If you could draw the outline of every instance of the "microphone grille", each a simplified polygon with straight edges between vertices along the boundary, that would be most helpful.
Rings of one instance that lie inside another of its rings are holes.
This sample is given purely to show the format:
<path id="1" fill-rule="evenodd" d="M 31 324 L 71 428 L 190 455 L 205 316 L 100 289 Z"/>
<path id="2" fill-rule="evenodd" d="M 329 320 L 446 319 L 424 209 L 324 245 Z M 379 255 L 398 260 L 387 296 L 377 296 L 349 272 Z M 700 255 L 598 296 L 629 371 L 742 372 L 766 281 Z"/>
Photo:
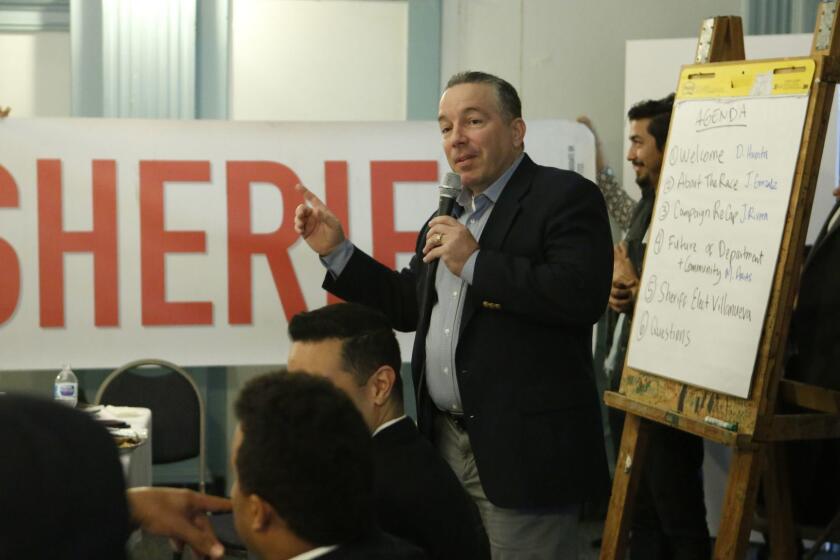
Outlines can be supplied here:
<path id="1" fill-rule="evenodd" d="M 461 188 L 461 180 L 460 176 L 456 173 L 452 172 L 447 172 L 443 180 L 443 184 L 448 187 L 460 190 Z"/>
<path id="2" fill-rule="evenodd" d="M 439 188 L 440 196 L 451 198 L 457 198 L 461 191 L 461 180 L 460 175 L 452 172 L 445 173 L 442 183 Z"/>

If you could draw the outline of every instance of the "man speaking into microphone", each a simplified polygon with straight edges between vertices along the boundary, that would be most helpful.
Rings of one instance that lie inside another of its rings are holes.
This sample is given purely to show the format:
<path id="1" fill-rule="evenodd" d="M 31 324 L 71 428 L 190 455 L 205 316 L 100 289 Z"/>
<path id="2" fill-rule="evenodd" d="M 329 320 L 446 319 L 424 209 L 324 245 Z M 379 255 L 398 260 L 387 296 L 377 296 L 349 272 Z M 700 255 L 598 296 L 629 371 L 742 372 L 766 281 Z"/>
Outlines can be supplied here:
<path id="1" fill-rule="evenodd" d="M 581 501 L 609 490 L 598 399 L 592 373 L 591 328 L 606 308 L 612 273 L 612 243 L 604 201 L 597 187 L 576 173 L 537 165 L 524 152 L 525 125 L 517 92 L 506 80 L 481 72 L 463 72 L 451 77 L 440 100 L 438 121 L 444 150 L 452 171 L 460 176 L 462 188 L 451 215 L 436 215 L 422 227 L 409 268 L 394 272 L 349 243 L 336 216 L 311 192 L 298 186 L 307 202 L 296 209 L 295 228 L 328 267 L 324 287 L 338 297 L 381 309 L 397 330 L 417 332 L 412 355 L 412 372 L 417 398 L 418 424 L 449 463 L 479 507 L 495 560 L 576 558 L 576 532 Z M 441 264 L 431 275 L 428 270 L 435 261 Z"/>

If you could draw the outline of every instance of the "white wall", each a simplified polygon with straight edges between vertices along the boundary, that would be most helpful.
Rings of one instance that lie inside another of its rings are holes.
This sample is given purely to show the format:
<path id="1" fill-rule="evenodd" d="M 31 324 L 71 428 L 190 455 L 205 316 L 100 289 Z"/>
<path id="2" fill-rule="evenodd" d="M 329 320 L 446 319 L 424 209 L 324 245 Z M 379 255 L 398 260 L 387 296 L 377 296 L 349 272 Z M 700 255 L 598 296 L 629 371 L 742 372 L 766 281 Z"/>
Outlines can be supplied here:
<path id="1" fill-rule="evenodd" d="M 635 0 L 631 2 L 609 0 L 443 0 L 442 57 L 442 83 L 455 71 L 477 69 L 499 74 L 517 87 L 521 95 L 526 119 L 554 117 L 574 118 L 580 114 L 589 114 L 596 124 L 610 161 L 620 164 L 623 160 L 622 147 L 624 112 L 625 44 L 627 40 L 675 37 L 697 37 L 702 19 L 717 15 L 740 15 L 741 3 L 730 0 L 698 0 L 675 3 L 668 0 Z M 650 68 L 649 60 L 635 60 L 631 70 Z M 676 77 L 678 68 L 668 69 Z"/>
<path id="2" fill-rule="evenodd" d="M 331 1 L 250 0 L 232 3 L 231 64 L 231 118 L 242 120 L 296 120 L 319 121 L 344 120 L 404 120 L 406 113 L 407 3 L 403 1 Z"/>
<path id="3" fill-rule="evenodd" d="M 406 119 L 407 3 L 403 1 L 355 1 L 238 0 L 232 3 L 230 78 L 230 118 L 238 120 L 315 121 L 380 120 L 402 120 Z M 266 367 L 229 367 L 227 371 L 227 410 L 231 411 L 236 397 L 248 379 L 276 368 Z M 226 424 L 226 442 L 231 440 L 236 424 L 231 413 Z"/>
<path id="4" fill-rule="evenodd" d="M 696 44 L 696 38 L 627 41 L 627 49 L 624 112 L 635 102 L 653 97 L 661 97 L 664 92 L 675 91 L 681 65 L 692 63 Z M 821 226 L 834 203 L 831 191 L 837 184 L 837 137 L 836 110 L 837 102 L 835 97 L 822 157 L 816 192 L 806 242 L 813 243 Z M 802 56 L 809 56 L 813 34 L 797 34 L 752 36 L 745 37 L 745 52 L 747 60 Z M 639 191 L 635 185 L 633 170 L 622 161 L 615 161 L 616 172 L 623 175 L 623 183 L 633 197 L 638 197 Z M 651 60 L 655 63 L 636 72 L 636 60 Z M 629 124 L 624 121 L 624 150 L 629 149 Z"/>
<path id="5" fill-rule="evenodd" d="M 0 34 L 0 107 L 12 107 L 12 117 L 60 117 L 69 116 L 71 112 L 70 49 L 70 36 L 68 32 L 5 32 Z M 0 371 L 0 391 L 20 390 L 50 396 L 54 378 L 61 364 L 55 364 L 56 371 Z"/>
<path id="6" fill-rule="evenodd" d="M 0 34 L 0 106 L 12 108 L 12 115 L 20 117 L 54 117 L 69 116 L 71 111 L 70 50 L 70 32 L 10 32 Z"/>

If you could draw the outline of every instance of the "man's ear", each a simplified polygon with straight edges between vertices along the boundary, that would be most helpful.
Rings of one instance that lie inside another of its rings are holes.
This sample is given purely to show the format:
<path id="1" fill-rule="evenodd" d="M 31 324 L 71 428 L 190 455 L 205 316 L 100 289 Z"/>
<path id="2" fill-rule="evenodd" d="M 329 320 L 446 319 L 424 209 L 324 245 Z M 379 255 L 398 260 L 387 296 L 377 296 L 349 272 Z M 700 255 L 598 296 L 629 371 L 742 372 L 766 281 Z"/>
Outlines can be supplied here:
<path id="1" fill-rule="evenodd" d="M 276 515 L 272 506 L 256 494 L 252 494 L 247 497 L 248 503 L 248 509 L 252 531 L 257 533 L 266 531 L 271 524 L 272 520 Z"/>
<path id="2" fill-rule="evenodd" d="M 396 382 L 396 373 L 392 367 L 384 365 L 378 368 L 370 377 L 369 382 L 374 392 L 373 397 L 374 404 L 383 405 L 390 399 L 392 391 Z"/>
<path id="3" fill-rule="evenodd" d="M 517 118 L 512 121 L 511 125 L 512 133 L 512 138 L 514 147 L 519 148 L 524 145 L 524 139 L 526 130 L 526 126 L 525 121 L 521 118 Z"/>

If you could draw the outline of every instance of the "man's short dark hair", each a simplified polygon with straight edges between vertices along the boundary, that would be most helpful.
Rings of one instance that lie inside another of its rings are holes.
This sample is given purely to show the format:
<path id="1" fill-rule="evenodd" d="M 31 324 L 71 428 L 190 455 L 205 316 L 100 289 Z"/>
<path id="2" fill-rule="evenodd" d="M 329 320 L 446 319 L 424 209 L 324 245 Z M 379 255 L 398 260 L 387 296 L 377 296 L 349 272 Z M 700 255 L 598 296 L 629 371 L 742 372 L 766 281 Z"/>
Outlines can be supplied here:
<path id="1" fill-rule="evenodd" d="M 477 71 L 464 71 L 453 75 L 446 84 L 446 90 L 460 84 L 468 84 L 475 83 L 491 85 L 495 90 L 499 104 L 500 111 L 506 120 L 510 121 L 517 118 L 521 118 L 522 114 L 521 107 L 521 101 L 515 88 L 508 82 L 503 79 L 488 73 Z"/>
<path id="2" fill-rule="evenodd" d="M 349 303 L 338 303 L 295 315 L 289 323 L 288 331 L 292 342 L 319 342 L 330 339 L 338 339 L 342 341 L 341 361 L 343 369 L 353 375 L 359 385 L 364 384 L 376 370 L 384 365 L 390 366 L 396 373 L 392 394 L 402 402 L 401 360 L 399 344 L 387 318 L 377 310 L 359 304 Z"/>
<path id="3" fill-rule="evenodd" d="M 660 152 L 664 150 L 665 143 L 667 138 L 675 95 L 672 93 L 662 99 L 641 101 L 632 106 L 628 112 L 628 120 L 651 119 L 648 128 L 648 132 L 654 137 L 657 148 Z"/>
<path id="4" fill-rule="evenodd" d="M 255 494 L 270 504 L 293 532 L 300 538 L 319 546 L 349 542 L 370 533 L 374 526 L 372 445 L 369 429 L 351 400 L 327 379 L 303 373 L 282 370 L 255 378 L 246 384 L 234 406 L 242 432 L 242 442 L 235 459 L 240 487 L 245 494 Z"/>

